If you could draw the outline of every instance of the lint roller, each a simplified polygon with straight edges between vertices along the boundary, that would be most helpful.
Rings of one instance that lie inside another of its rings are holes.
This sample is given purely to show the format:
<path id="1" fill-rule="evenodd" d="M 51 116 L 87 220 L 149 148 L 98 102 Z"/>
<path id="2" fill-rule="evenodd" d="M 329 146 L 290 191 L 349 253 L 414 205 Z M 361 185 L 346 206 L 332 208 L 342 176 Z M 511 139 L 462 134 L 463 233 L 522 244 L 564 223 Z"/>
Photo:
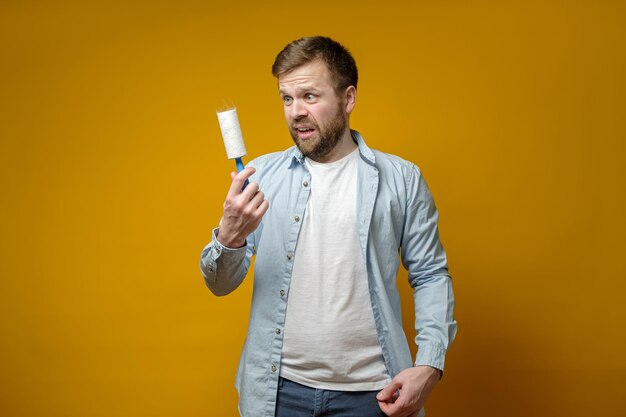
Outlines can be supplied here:
<path id="1" fill-rule="evenodd" d="M 227 154 L 228 159 L 235 159 L 237 170 L 239 172 L 245 168 L 241 158 L 246 155 L 246 151 L 240 126 L 236 109 L 236 107 L 225 111 L 217 112 L 217 116 Z M 243 188 L 245 188 L 249 183 L 246 178 Z"/>

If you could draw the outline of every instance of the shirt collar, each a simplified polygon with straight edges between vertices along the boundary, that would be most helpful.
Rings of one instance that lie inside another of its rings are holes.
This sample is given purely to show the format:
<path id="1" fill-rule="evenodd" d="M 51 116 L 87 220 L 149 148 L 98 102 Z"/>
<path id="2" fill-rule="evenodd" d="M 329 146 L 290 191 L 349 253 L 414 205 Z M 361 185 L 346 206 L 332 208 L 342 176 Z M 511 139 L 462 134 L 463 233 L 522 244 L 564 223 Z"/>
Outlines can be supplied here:
<path id="1" fill-rule="evenodd" d="M 373 152 L 366 144 L 359 132 L 355 130 L 351 130 L 351 134 L 353 139 L 357 144 L 359 148 L 359 151 L 363 159 L 371 165 L 375 166 L 376 161 L 375 160 L 375 156 Z"/>

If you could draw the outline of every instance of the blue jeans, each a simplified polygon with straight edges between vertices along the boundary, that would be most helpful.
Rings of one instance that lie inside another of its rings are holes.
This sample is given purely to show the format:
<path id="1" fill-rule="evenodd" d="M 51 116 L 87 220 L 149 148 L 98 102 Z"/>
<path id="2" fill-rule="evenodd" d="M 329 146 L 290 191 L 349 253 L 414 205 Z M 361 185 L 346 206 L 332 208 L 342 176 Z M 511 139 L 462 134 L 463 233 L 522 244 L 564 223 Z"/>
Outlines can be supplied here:
<path id="1" fill-rule="evenodd" d="M 279 383 L 275 417 L 382 417 L 386 417 L 377 404 L 376 395 L 379 391 L 359 391 L 355 392 L 326 390 L 307 387 L 281 377 Z"/>

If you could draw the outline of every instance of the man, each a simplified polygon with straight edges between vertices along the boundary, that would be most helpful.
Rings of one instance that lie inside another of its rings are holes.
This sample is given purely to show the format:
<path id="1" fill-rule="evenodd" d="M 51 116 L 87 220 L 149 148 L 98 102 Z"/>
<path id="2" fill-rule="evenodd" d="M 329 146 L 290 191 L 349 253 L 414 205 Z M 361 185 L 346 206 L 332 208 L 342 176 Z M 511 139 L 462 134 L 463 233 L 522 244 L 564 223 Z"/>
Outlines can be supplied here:
<path id="1" fill-rule="evenodd" d="M 202 252 L 201 267 L 208 288 L 218 296 L 232 292 L 244 280 L 252 255 L 256 256 L 250 323 L 235 382 L 240 395 L 239 409 L 242 416 L 424 416 L 422 405 L 442 375 L 446 350 L 457 332 L 453 314 L 454 298 L 444 250 L 439 242 L 436 207 L 418 168 L 410 162 L 368 148 L 360 134 L 349 127 L 349 117 L 356 103 L 358 72 L 353 58 L 342 45 L 326 37 L 301 38 L 286 46 L 277 57 L 271 71 L 277 77 L 286 120 L 296 146 L 255 159 L 241 173 L 231 173 L 232 184 L 227 194 L 220 226 L 213 231 L 213 239 Z M 401 309 L 395 281 L 400 253 L 414 291 L 418 353 L 413 364 L 401 322 Z M 241 190 L 247 177 L 251 183 Z"/>

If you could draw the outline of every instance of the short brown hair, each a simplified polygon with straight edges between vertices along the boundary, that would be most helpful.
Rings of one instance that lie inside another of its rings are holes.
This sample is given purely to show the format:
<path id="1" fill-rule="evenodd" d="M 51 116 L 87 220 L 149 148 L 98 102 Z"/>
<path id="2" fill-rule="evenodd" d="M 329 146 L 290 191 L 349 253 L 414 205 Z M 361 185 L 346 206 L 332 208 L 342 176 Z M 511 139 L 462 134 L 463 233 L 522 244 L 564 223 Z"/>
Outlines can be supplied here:
<path id="1" fill-rule="evenodd" d="M 336 91 L 341 91 L 351 85 L 357 88 L 358 78 L 358 70 L 354 59 L 348 50 L 339 43 L 327 37 L 317 36 L 313 37 L 304 37 L 290 43 L 278 54 L 272 67 L 272 74 L 277 78 L 281 75 L 310 62 L 316 59 L 321 59 L 326 65 L 330 72 L 334 82 Z"/>

